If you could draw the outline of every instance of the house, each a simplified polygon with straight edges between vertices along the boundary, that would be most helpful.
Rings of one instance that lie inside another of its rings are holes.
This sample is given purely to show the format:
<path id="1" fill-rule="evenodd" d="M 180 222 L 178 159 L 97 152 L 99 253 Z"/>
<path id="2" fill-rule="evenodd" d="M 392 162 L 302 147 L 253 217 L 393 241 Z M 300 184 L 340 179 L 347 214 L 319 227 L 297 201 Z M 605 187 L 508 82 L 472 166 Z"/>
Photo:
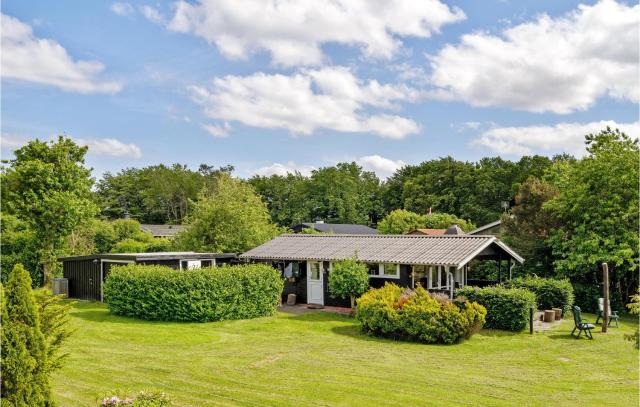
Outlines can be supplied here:
<path id="1" fill-rule="evenodd" d="M 320 305 L 348 306 L 349 300 L 334 299 L 329 296 L 327 283 L 330 278 L 333 262 L 346 259 L 355 256 L 369 267 L 370 287 L 381 287 L 386 282 L 393 282 L 403 287 L 414 287 L 419 283 L 428 290 L 445 292 L 451 296 L 454 288 L 467 285 L 471 271 L 469 265 L 472 260 L 498 260 L 499 270 L 506 261 L 508 271 L 513 261 L 521 263 L 525 260 L 495 236 L 446 235 L 428 236 L 404 235 L 363 235 L 287 234 L 278 237 L 239 256 L 241 260 L 269 263 L 281 270 L 286 278 L 284 294 L 295 293 L 299 302 Z"/>
<path id="2" fill-rule="evenodd" d="M 434 236 L 441 235 L 461 235 L 466 233 L 460 228 L 456 225 L 452 225 L 445 229 L 416 229 L 409 232 L 408 235 Z"/>
<path id="3" fill-rule="evenodd" d="M 498 220 L 482 226 L 478 228 L 467 233 L 473 235 L 492 235 L 497 237 L 501 237 L 502 231 L 501 220 Z"/>
<path id="4" fill-rule="evenodd" d="M 127 264 L 165 265 L 179 270 L 214 266 L 229 263 L 236 258 L 236 254 L 181 252 L 157 252 L 155 253 L 114 253 L 64 257 L 57 259 L 63 263 L 63 276 L 68 282 L 68 297 L 89 300 L 103 300 L 102 289 L 102 284 L 113 266 Z"/>
<path id="5" fill-rule="evenodd" d="M 153 237 L 160 238 L 169 238 L 173 237 L 178 233 L 183 231 L 188 227 L 185 225 L 176 225 L 170 224 L 166 225 L 154 224 L 141 224 L 140 229 L 144 232 L 151 233 Z"/>
<path id="6" fill-rule="evenodd" d="M 445 233 L 446 229 L 436 229 L 418 228 L 420 229 L 415 229 L 407 233 L 409 235 L 423 235 L 430 236 L 441 235 Z"/>
<path id="7" fill-rule="evenodd" d="M 353 224 L 345 224 L 325 223 L 322 221 L 317 221 L 313 223 L 303 223 L 293 226 L 292 229 L 294 233 L 301 233 L 303 229 L 312 229 L 318 232 L 338 234 L 378 234 L 377 230 L 365 225 Z"/>

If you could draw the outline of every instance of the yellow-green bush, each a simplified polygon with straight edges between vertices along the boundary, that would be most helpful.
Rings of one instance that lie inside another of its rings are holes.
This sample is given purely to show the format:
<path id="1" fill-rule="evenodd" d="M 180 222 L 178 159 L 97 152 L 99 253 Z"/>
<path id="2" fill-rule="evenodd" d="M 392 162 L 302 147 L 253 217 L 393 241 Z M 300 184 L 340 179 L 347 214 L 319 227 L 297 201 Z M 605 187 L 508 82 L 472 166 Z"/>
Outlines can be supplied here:
<path id="1" fill-rule="evenodd" d="M 453 344 L 470 337 L 481 328 L 484 322 L 486 311 L 481 305 L 466 301 L 452 302 L 445 298 L 430 295 L 426 290 L 419 286 L 414 290 L 404 289 L 394 284 L 387 283 L 381 288 L 371 290 L 358 299 L 356 310 L 356 317 L 362 324 L 363 331 L 381 336 L 412 340 L 428 343 L 436 343 Z"/>
<path id="2" fill-rule="evenodd" d="M 202 322 L 235 319 L 243 319 L 271 315 L 275 312 L 283 289 L 283 281 L 278 271 L 268 265 L 260 264 L 249 264 L 188 270 L 175 270 L 165 266 L 139 265 L 116 266 L 106 279 L 103 289 L 104 297 L 110 311 L 116 314 L 150 320 L 185 321 L 195 321 Z"/>

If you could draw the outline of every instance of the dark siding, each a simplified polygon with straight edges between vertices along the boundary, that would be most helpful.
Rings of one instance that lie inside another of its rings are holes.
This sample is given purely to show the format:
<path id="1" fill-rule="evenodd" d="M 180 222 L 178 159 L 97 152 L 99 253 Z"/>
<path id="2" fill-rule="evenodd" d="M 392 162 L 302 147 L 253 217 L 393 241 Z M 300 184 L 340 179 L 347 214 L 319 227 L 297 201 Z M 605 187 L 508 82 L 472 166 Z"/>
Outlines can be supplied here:
<path id="1" fill-rule="evenodd" d="M 332 298 L 328 290 L 328 282 L 330 277 L 329 266 L 329 262 L 323 262 L 323 266 L 325 270 L 324 281 L 324 304 L 330 306 L 346 307 L 350 307 L 350 298 L 343 299 L 337 298 Z"/>
<path id="2" fill-rule="evenodd" d="M 63 261 L 63 276 L 68 279 L 69 285 L 69 298 L 73 298 L 89 300 L 100 300 L 100 262 L 91 260 L 78 260 L 74 261 Z"/>
<path id="3" fill-rule="evenodd" d="M 283 298 L 283 302 L 287 303 L 286 301 L 288 294 L 296 294 L 296 303 L 307 303 L 307 291 L 306 266 L 306 262 L 299 262 L 300 273 L 300 277 L 291 282 L 286 279 L 284 283 Z"/>
<path id="4" fill-rule="evenodd" d="M 123 266 L 127 264 L 127 263 L 118 262 L 114 262 L 106 260 L 103 260 L 103 281 L 105 281 L 107 277 L 110 273 L 112 269 L 112 267 L 119 266 Z"/>
<path id="5" fill-rule="evenodd" d="M 217 259 L 216 260 L 216 265 L 220 266 L 224 265 L 239 264 L 235 258 L 219 258 Z"/>
<path id="6" fill-rule="evenodd" d="M 409 265 L 404 265 L 400 264 L 400 279 L 374 277 L 370 277 L 369 282 L 371 287 L 375 288 L 379 288 L 384 286 L 386 282 L 392 283 L 400 286 L 401 287 L 411 287 L 411 279 L 412 267 Z"/>

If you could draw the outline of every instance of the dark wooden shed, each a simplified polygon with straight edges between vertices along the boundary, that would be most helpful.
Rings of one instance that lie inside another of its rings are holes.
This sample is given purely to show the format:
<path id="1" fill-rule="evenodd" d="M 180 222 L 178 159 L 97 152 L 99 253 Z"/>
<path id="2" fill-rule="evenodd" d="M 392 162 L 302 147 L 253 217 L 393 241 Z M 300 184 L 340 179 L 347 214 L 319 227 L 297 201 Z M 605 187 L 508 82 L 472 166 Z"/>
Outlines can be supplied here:
<path id="1" fill-rule="evenodd" d="M 232 253 L 206 253 L 184 252 L 161 252 L 157 253 L 114 253 L 80 256 L 62 257 L 58 259 L 63 265 L 63 277 L 68 280 L 68 298 L 103 301 L 102 284 L 107 277 L 113 266 L 133 263 L 151 265 L 164 265 L 179 270 L 216 266 L 229 263 L 236 259 L 236 255 Z"/>

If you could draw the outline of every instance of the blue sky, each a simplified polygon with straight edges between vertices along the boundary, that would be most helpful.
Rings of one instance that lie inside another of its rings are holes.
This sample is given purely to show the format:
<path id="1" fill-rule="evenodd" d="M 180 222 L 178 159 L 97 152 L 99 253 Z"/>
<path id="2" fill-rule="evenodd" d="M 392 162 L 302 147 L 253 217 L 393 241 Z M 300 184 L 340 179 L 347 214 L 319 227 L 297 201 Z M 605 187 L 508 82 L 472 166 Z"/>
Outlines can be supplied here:
<path id="1" fill-rule="evenodd" d="M 265 1 L 143 2 L 7 1 L 2 2 L 2 158 L 9 158 L 14 148 L 32 138 L 48 139 L 63 133 L 91 147 L 87 160 L 97 178 L 104 172 L 159 163 L 234 165 L 238 176 L 303 171 L 351 159 L 384 177 L 400 166 L 448 155 L 467 161 L 494 154 L 517 160 L 522 154 L 582 153 L 582 136 L 610 123 L 638 137 L 638 23 L 640 7 L 632 3 L 609 1 L 576 3 L 567 1 L 408 1 L 363 2 Z"/>

